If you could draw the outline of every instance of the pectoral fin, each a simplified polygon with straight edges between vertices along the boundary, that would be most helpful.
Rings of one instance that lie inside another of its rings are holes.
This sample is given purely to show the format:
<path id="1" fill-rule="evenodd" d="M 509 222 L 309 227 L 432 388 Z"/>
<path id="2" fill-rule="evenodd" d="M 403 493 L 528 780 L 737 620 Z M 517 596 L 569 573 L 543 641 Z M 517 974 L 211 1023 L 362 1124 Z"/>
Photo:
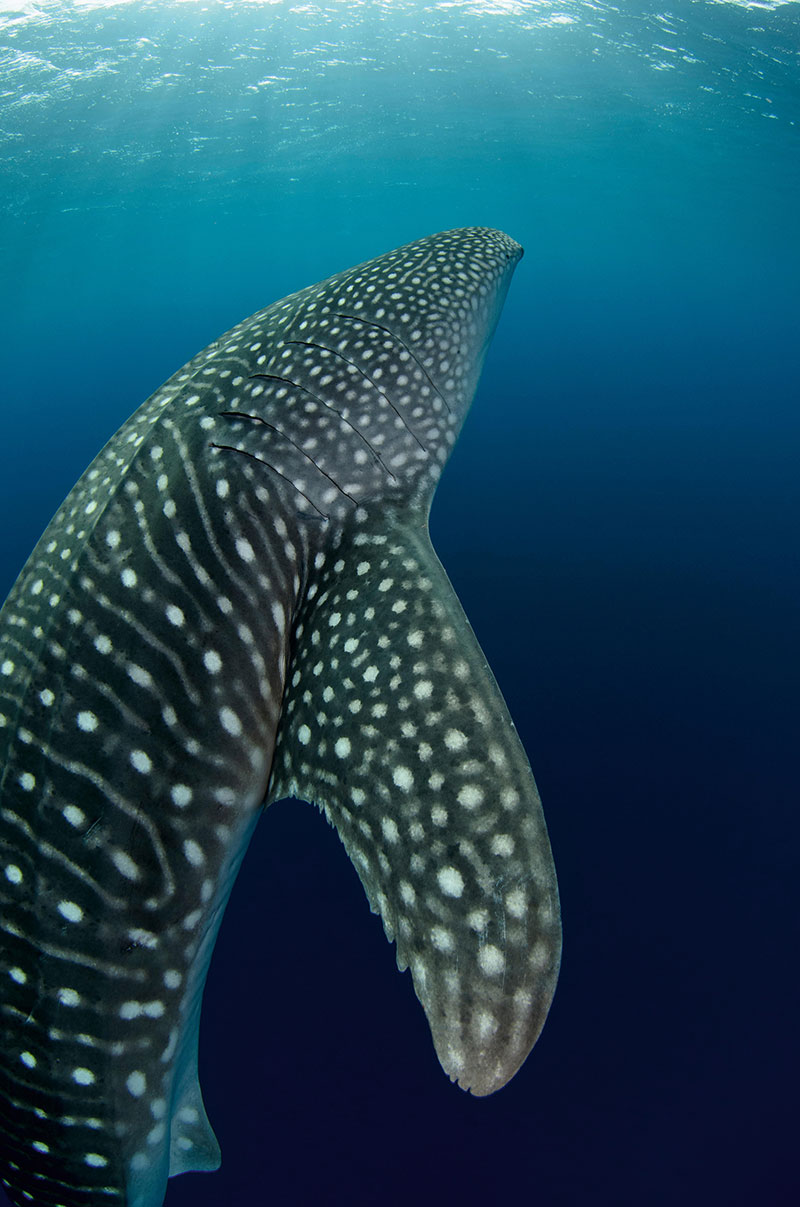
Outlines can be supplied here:
<path id="1" fill-rule="evenodd" d="M 411 968 L 416 993 L 426 1011 L 438 1057 L 451 1078 L 477 1095 L 489 1094 L 507 1082 L 526 1057 L 542 1028 L 554 990 L 560 955 L 560 918 L 555 874 L 541 806 L 529 764 L 493 676 L 430 543 L 423 517 L 379 521 L 375 516 L 346 530 L 337 549 L 319 559 L 297 622 L 269 798 L 296 795 L 319 805 L 336 828 L 390 939 L 396 940 L 398 966 Z"/>

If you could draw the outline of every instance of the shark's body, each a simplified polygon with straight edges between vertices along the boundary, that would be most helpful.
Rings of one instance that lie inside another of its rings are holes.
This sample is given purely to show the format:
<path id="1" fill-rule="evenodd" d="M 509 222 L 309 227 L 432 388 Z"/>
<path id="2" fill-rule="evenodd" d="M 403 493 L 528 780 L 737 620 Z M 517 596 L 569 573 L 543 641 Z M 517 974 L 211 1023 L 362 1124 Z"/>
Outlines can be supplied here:
<path id="1" fill-rule="evenodd" d="M 468 228 L 424 239 L 297 293 L 248 319 L 197 356 L 133 415 L 84 474 L 38 544 L 0 614 L 0 1137 L 4 1184 L 14 1205 L 159 1207 L 169 1174 L 217 1167 L 220 1154 L 203 1108 L 195 1070 L 200 1002 L 211 950 L 234 877 L 263 803 L 292 793 L 320 805 L 337 829 L 427 1013 L 439 1058 L 449 1076 L 481 1095 L 501 1087 L 522 1063 L 542 1027 L 554 989 L 560 950 L 558 896 L 548 840 L 532 773 L 498 690 L 428 539 L 427 517 L 434 488 L 466 413 L 521 248 L 501 232 Z"/>

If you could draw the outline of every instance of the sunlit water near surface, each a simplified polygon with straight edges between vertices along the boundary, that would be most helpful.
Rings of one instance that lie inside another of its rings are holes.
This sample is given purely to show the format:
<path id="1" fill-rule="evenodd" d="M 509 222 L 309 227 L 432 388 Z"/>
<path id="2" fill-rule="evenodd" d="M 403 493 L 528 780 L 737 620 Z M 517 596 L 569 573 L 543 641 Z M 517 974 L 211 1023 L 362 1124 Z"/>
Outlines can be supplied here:
<path id="1" fill-rule="evenodd" d="M 515 1081 L 490 1100 L 474 1100 L 449 1085 L 437 1065 L 423 1017 L 335 836 L 307 805 L 276 805 L 259 829 L 224 924 L 206 995 L 200 1069 L 209 1115 L 224 1150 L 221 1172 L 172 1181 L 166 1205 L 527 1202 L 539 1207 L 797 1204 L 796 1117 L 798 971 L 797 613 L 800 133 L 800 5 L 793 3 L 620 4 L 511 2 L 389 3 L 0 3 L 0 586 L 4 594 L 61 499 L 108 435 L 180 364 L 247 313 L 324 276 L 443 227 L 498 225 L 525 246 L 473 412 L 440 487 L 431 524 L 435 543 L 502 687 L 540 783 L 560 877 L 566 938 L 562 979 L 543 1037 Z"/>

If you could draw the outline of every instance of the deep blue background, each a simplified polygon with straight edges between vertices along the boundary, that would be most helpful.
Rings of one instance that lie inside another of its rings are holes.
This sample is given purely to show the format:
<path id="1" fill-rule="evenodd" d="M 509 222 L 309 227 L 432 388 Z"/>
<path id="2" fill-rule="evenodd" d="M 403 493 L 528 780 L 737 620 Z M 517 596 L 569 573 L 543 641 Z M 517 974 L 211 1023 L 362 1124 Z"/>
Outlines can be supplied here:
<path id="1" fill-rule="evenodd" d="M 575 24 L 540 29 L 529 4 L 460 12 L 413 4 L 312 9 L 132 4 L 94 14 L 45 5 L 53 21 L 5 27 L 8 45 L 63 67 L 120 54 L 119 74 L 57 88 L 25 66 L 31 100 L 3 114 L 9 189 L 0 245 L 0 588 L 7 589 L 51 514 L 104 439 L 176 367 L 241 317 L 292 290 L 435 229 L 471 223 L 499 225 L 526 245 L 471 416 L 438 491 L 432 537 L 505 694 L 540 784 L 559 873 L 564 919 L 564 968 L 549 1022 L 531 1058 L 505 1090 L 481 1101 L 450 1087 L 436 1063 L 424 1018 L 335 835 L 307 804 L 276 804 L 259 827 L 226 917 L 211 971 L 203 1014 L 201 1076 L 207 1107 L 224 1152 L 222 1172 L 172 1181 L 166 1206 L 526 1202 L 547 1207 L 792 1206 L 800 1200 L 797 1160 L 798 982 L 798 477 L 800 92 L 785 70 L 797 41 L 797 4 L 757 12 L 700 3 L 670 22 L 643 7 L 561 6 Z M 201 73 L 232 50 L 260 36 L 265 61 L 254 74 L 282 71 L 275 103 L 248 99 L 248 78 L 200 86 Z M 676 43 L 689 58 L 658 68 L 657 43 Z M 144 87 L 169 70 L 180 82 L 170 93 Z"/>

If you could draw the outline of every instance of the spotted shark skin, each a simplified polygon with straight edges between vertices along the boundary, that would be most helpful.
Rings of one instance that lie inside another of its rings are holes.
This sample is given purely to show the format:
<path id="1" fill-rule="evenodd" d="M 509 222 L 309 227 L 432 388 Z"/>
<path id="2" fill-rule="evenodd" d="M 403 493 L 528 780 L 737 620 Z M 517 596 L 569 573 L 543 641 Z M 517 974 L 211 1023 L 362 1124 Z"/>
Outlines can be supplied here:
<path id="1" fill-rule="evenodd" d="M 560 956 L 559 905 L 550 847 L 532 773 L 497 686 L 431 546 L 426 525 L 433 491 L 463 421 L 521 248 L 502 232 L 471 227 L 425 238 L 294 294 L 245 320 L 190 361 L 130 418 L 82 476 L 38 544 L 0 613 L 0 1117 L 3 1184 L 14 1205 L 159 1207 L 171 1174 L 218 1167 L 220 1157 L 197 1082 L 197 1038 L 202 990 L 217 930 L 244 851 L 264 804 L 291 794 L 318 804 L 336 828 L 427 1014 L 437 1054 L 448 1076 L 477 1095 L 490 1094 L 513 1076 L 539 1035 L 554 991 Z"/>

